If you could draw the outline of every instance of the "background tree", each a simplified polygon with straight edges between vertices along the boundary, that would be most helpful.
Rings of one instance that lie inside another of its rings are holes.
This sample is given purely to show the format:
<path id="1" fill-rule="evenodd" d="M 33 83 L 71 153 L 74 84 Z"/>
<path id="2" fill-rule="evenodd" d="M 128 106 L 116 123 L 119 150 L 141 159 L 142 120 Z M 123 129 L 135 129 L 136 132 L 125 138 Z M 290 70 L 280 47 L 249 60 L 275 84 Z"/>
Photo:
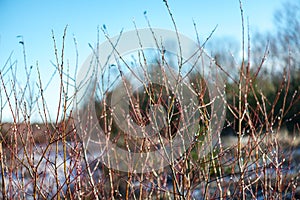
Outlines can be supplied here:
<path id="1" fill-rule="evenodd" d="M 274 23 L 275 29 L 271 32 L 267 32 L 263 34 L 257 32 L 253 40 L 253 58 L 256 68 L 259 68 L 262 60 L 266 60 L 266 67 L 263 74 L 264 77 L 260 77 L 264 87 L 267 96 L 271 101 L 276 99 L 277 92 L 281 90 L 287 90 L 286 98 L 283 94 L 279 96 L 278 103 L 274 110 L 275 115 L 279 116 L 280 112 L 283 112 L 284 121 L 290 131 L 297 127 L 299 128 L 300 100 L 299 92 L 300 78 L 300 1 L 288 1 L 283 4 L 281 8 L 276 11 L 274 15 Z M 286 109 L 281 109 L 283 105 Z"/>
<path id="2" fill-rule="evenodd" d="M 269 120 L 278 125 L 284 124 L 291 132 L 299 128 L 300 114 L 300 98 L 299 94 L 300 76 L 300 1 L 286 1 L 274 14 L 274 30 L 262 33 L 258 32 L 253 34 L 254 36 L 250 38 L 250 60 L 245 60 L 245 66 L 249 65 L 249 71 L 253 87 L 247 97 L 250 115 L 257 118 L 256 128 L 266 126 L 260 123 L 265 116 L 259 109 L 258 105 L 262 103 L 262 95 L 266 100 L 266 109 Z M 220 39 L 214 39 L 207 44 L 207 49 L 216 62 L 226 72 L 227 85 L 226 92 L 227 96 L 228 106 L 232 108 L 237 108 L 238 87 L 237 83 L 239 78 L 239 69 L 241 65 L 240 56 L 240 48 L 236 41 L 231 38 L 225 37 Z M 235 128 L 237 119 L 232 112 L 227 110 L 227 124 Z M 245 126 L 247 126 L 247 121 L 244 122 Z M 256 115 L 259 110 L 260 114 Z"/>

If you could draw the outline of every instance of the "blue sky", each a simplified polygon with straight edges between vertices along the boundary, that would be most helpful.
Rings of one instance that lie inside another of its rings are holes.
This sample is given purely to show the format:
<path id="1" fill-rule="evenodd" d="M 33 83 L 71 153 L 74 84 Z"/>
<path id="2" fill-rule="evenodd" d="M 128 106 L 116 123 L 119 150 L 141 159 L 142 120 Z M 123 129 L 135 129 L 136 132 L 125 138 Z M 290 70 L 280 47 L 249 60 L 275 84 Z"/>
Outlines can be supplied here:
<path id="1" fill-rule="evenodd" d="M 55 62 L 52 35 L 51 31 L 53 30 L 55 34 L 58 47 L 60 50 L 64 26 L 68 25 L 66 44 L 66 52 L 65 57 L 69 60 L 70 66 L 70 70 L 74 70 L 75 60 L 75 51 L 73 39 L 75 37 L 78 43 L 79 61 L 79 67 L 91 52 L 88 43 L 95 44 L 97 37 L 97 27 L 105 24 L 110 35 L 113 36 L 119 33 L 123 27 L 125 31 L 134 29 L 133 19 L 139 28 L 147 27 L 147 23 L 144 17 L 144 11 L 147 11 L 147 16 L 153 27 L 169 29 L 173 29 L 172 22 L 163 1 L 137 0 L 124 1 L 110 0 L 106 1 L 94 0 L 87 1 L 69 0 L 60 1 L 56 0 L 50 1 L 26 0 L 0 0 L 0 70 L 4 65 L 11 52 L 13 52 L 12 60 L 18 60 L 17 69 L 19 74 L 18 80 L 21 84 L 25 82 L 23 62 L 22 47 L 19 43 L 20 39 L 16 36 L 22 35 L 25 42 L 27 61 L 28 66 L 36 66 L 37 61 L 41 70 L 43 81 L 47 82 L 54 69 L 50 62 L 51 61 Z M 238 0 L 199 0 L 181 1 L 169 0 L 168 2 L 180 32 L 194 39 L 195 35 L 193 24 L 193 20 L 196 22 L 200 38 L 205 39 L 216 25 L 219 25 L 212 39 L 221 37 L 234 38 L 239 42 L 241 38 L 241 21 Z M 242 0 L 243 4 L 245 19 L 249 18 L 250 28 L 250 32 L 261 31 L 271 31 L 273 28 L 273 12 L 280 7 L 285 0 Z M 55 110 L 57 99 L 57 79 L 54 80 L 46 95 L 51 99 L 48 103 L 50 110 Z M 104 35 L 100 33 L 100 42 L 104 41 Z M 36 77 L 33 73 L 33 82 Z M 9 116 L 2 116 L 6 118 Z"/>

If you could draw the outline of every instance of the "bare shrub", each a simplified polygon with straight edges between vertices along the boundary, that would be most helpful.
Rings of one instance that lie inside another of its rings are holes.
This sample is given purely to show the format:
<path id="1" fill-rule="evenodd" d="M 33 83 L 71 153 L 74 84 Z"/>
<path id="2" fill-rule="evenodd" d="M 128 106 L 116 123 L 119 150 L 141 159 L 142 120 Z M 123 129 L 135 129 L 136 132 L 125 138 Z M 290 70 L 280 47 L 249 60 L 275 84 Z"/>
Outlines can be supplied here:
<path id="1" fill-rule="evenodd" d="M 221 124 L 223 131 L 214 147 L 206 144 L 205 136 L 214 134 L 211 128 L 212 115 L 213 103 L 210 98 L 209 86 L 201 72 L 187 70 L 183 74 L 179 57 L 176 69 L 176 62 L 168 63 L 164 50 L 160 52 L 156 67 L 169 67 L 180 72 L 174 84 L 161 85 L 151 82 L 138 90 L 130 92 L 128 108 L 132 122 L 140 126 L 145 126 L 151 123 L 152 108 L 164 114 L 167 122 L 162 130 L 153 135 L 141 137 L 128 134 L 119 127 L 114 117 L 116 110 L 111 106 L 112 94 L 118 88 L 112 86 L 103 92 L 101 85 L 97 85 L 98 93 L 94 100 L 97 122 L 105 134 L 104 143 L 110 141 L 126 151 L 147 153 L 160 149 L 165 150 L 164 144 L 172 143 L 174 138 L 188 127 L 196 124 L 198 128 L 191 133 L 189 147 L 183 151 L 180 158 L 170 158 L 168 165 L 154 170 L 154 166 L 145 166 L 151 169 L 141 173 L 119 171 L 92 157 L 83 144 L 82 137 L 78 132 L 94 126 L 89 117 L 93 117 L 90 105 L 82 105 L 82 110 L 71 109 L 80 86 L 70 74 L 64 58 L 64 45 L 66 34 L 65 29 L 61 53 L 59 53 L 53 33 L 53 38 L 56 61 L 55 65 L 60 82 L 59 87 L 59 105 L 55 122 L 51 121 L 47 109 L 47 102 L 44 98 L 44 87 L 41 80 L 39 66 L 35 67 L 38 77 L 37 85 L 39 92 L 37 97 L 32 96 L 30 81 L 20 90 L 14 85 L 17 78 L 13 72 L 14 65 L 10 66 L 4 65 L 0 72 L 1 116 L 9 113 L 4 113 L 4 105 L 8 106 L 13 119 L 11 123 L 3 123 L 1 117 L 0 154 L 1 178 L 1 199 L 259 199 L 299 199 L 299 167 L 298 162 L 300 155 L 299 122 L 293 123 L 293 133 L 286 132 L 285 123 L 299 117 L 299 112 L 290 117 L 289 112 L 299 105 L 299 92 L 291 87 L 291 76 L 290 65 L 285 69 L 281 77 L 277 76 L 276 84 L 272 84 L 272 92 L 265 90 L 266 84 L 271 84 L 262 72 L 267 54 L 267 49 L 258 67 L 252 68 L 250 41 L 242 43 L 242 62 L 236 65 L 239 71 L 238 77 L 232 77 L 225 67 L 216 59 L 211 59 L 212 66 L 216 66 L 221 77 L 225 77 L 227 99 L 218 93 L 227 110 L 226 125 Z M 196 120 L 189 121 L 188 116 L 193 114 L 184 112 L 185 106 L 179 102 L 186 96 L 171 93 L 183 77 L 188 77 L 187 89 L 197 97 L 192 103 L 197 104 L 200 115 Z M 30 116 L 33 105 L 37 107 L 42 123 L 32 123 Z M 84 113 L 87 120 L 78 126 L 75 115 Z M 164 1 L 176 31 L 176 24 L 167 1 Z M 140 55 L 139 65 L 147 65 L 146 55 Z M 242 29 L 244 35 L 243 9 L 241 5 Z M 135 73 L 128 63 L 128 72 Z M 24 40 L 22 44 L 26 60 Z M 181 143 L 186 142 L 181 135 Z M 120 82 L 126 84 L 127 79 Z M 74 88 L 74 94 L 69 91 Z M 183 120 L 183 126 L 178 124 Z M 27 79 L 31 78 L 28 72 Z M 198 48 L 203 49 L 204 44 Z M 156 71 L 152 70 L 148 75 Z"/>

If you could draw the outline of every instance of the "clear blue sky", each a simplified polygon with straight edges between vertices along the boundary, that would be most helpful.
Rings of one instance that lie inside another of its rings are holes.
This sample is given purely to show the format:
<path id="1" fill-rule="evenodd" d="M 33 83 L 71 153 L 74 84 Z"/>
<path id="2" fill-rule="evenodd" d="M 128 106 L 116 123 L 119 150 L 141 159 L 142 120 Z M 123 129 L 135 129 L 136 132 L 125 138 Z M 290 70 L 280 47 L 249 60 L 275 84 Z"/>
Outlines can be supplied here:
<path id="1" fill-rule="evenodd" d="M 54 30 L 59 50 L 64 27 L 68 24 L 68 28 L 66 44 L 66 57 L 69 61 L 72 70 L 74 70 L 75 59 L 75 50 L 73 40 L 74 35 L 78 43 L 79 61 L 79 67 L 91 52 L 88 43 L 95 44 L 97 36 L 97 26 L 101 26 L 105 24 L 111 36 L 118 34 L 123 27 L 125 31 L 134 29 L 133 18 L 139 28 L 148 27 L 143 13 L 147 10 L 147 15 L 153 27 L 169 29 L 173 29 L 171 20 L 163 1 L 149 0 L 133 0 L 125 1 L 109 0 L 105 1 L 95 0 L 84 1 L 72 0 L 54 0 L 50 1 L 30 0 L 0 0 L 0 70 L 12 51 L 13 53 L 12 59 L 18 61 L 17 70 L 19 74 L 18 79 L 21 85 L 25 82 L 24 71 L 22 71 L 23 65 L 22 47 L 19 43 L 20 39 L 16 37 L 21 34 L 24 38 L 26 50 L 28 66 L 36 66 L 37 60 L 41 70 L 43 81 L 46 83 L 54 69 L 49 60 L 55 62 L 51 30 Z M 181 1 L 169 0 L 168 2 L 176 21 L 179 31 L 195 39 L 193 20 L 196 22 L 201 39 L 205 39 L 216 25 L 219 25 L 212 39 L 225 36 L 235 38 L 239 42 L 241 38 L 241 23 L 239 5 L 238 0 L 199 0 Z M 280 7 L 285 0 L 243 0 L 245 19 L 249 18 L 250 26 L 250 32 L 272 30 L 273 26 L 273 12 Z M 48 105 L 51 110 L 55 111 L 56 102 L 58 97 L 56 97 L 58 84 L 54 83 L 59 79 L 55 79 L 46 94 L 50 101 Z M 105 39 L 102 33 L 100 35 L 100 42 Z M 33 74 L 33 82 L 37 75 Z M 4 119 L 8 117 L 3 115 Z"/>

